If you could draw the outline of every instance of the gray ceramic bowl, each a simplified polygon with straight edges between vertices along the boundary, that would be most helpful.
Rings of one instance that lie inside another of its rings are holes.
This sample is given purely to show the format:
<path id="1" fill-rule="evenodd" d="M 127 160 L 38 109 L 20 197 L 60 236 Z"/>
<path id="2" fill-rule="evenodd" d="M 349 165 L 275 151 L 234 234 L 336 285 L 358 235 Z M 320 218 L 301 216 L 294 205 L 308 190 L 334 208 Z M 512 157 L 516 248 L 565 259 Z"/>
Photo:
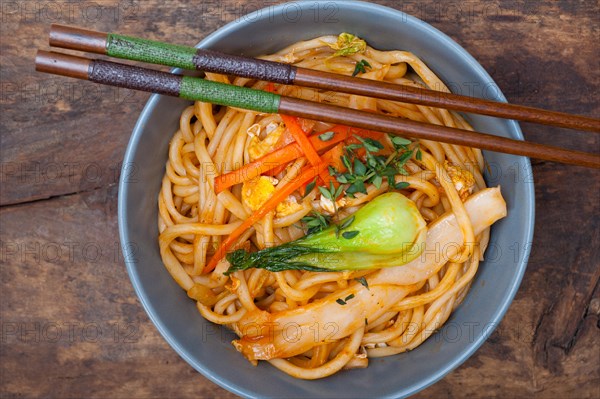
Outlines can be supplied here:
<path id="1" fill-rule="evenodd" d="M 414 393 L 437 381 L 467 359 L 487 338 L 503 317 L 517 290 L 526 267 L 534 221 L 534 197 L 530 163 L 526 158 L 494 153 L 486 153 L 491 172 L 486 177 L 490 185 L 500 185 L 509 207 L 509 216 L 493 226 L 491 245 L 469 294 L 444 327 L 414 351 L 388 358 L 371 360 L 368 369 L 345 371 L 323 380 L 307 381 L 295 379 L 263 362 L 257 367 L 251 366 L 231 345 L 232 334 L 205 321 L 197 311 L 195 305 L 171 278 L 161 263 L 157 242 L 157 197 L 167 158 L 168 143 L 177 126 L 180 113 L 188 103 L 178 99 L 154 95 L 150 99 L 137 122 L 126 152 L 119 190 L 119 228 L 128 272 L 141 303 L 160 332 L 180 356 L 206 377 L 225 388 L 244 397 L 334 397 L 338 398 L 401 397 Z M 255 55 L 272 52 L 299 40 L 346 31 L 356 34 L 378 49 L 406 49 L 418 55 L 455 91 L 475 87 L 474 95 L 505 101 L 491 78 L 467 52 L 448 37 L 424 22 L 392 9 L 361 2 L 313 1 L 284 4 L 255 12 L 223 27 L 204 39 L 198 46 L 233 53 Z M 522 140 L 520 128 L 515 122 L 476 116 L 468 116 L 475 129 Z"/>

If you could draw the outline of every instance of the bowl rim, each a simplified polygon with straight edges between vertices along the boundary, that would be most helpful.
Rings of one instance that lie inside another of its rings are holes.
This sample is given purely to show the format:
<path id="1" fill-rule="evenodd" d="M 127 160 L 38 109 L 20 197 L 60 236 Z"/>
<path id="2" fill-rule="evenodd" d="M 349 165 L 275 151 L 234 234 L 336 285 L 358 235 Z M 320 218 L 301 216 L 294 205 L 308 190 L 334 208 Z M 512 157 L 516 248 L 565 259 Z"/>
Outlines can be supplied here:
<path id="1" fill-rule="evenodd" d="M 302 5 L 321 3 L 335 3 L 346 9 L 353 8 L 357 11 L 373 11 L 400 18 L 406 23 L 412 24 L 436 36 L 440 42 L 449 47 L 488 81 L 495 84 L 493 79 L 471 54 L 446 34 L 424 21 L 405 12 L 381 5 L 362 1 L 316 0 L 302 0 L 282 3 L 274 6 L 268 6 L 239 17 L 212 32 L 199 42 L 196 47 L 201 48 L 243 26 L 250 24 L 267 11 L 271 13 L 279 13 L 291 4 Z M 214 373 L 208 367 L 192 358 L 174 337 L 170 335 L 142 288 L 135 261 L 129 261 L 126 244 L 130 242 L 126 207 L 129 192 L 126 175 L 121 173 L 118 190 L 118 217 L 119 237 L 127 271 L 137 296 L 146 313 L 161 335 L 178 354 L 186 362 L 212 382 L 235 394 L 249 398 L 254 397 L 253 392 Z M 490 322 L 493 327 L 486 330 L 466 346 L 465 350 L 446 365 L 430 375 L 419 384 L 414 384 L 402 393 L 406 396 L 410 396 L 436 383 L 467 360 L 489 337 L 498 326 L 506 313 L 518 290 L 524 276 L 532 246 L 526 245 L 523 250 L 523 255 L 516 269 L 516 278 L 496 310 Z M 134 127 L 121 165 L 127 165 L 132 159 L 141 139 L 145 122 L 154 110 L 161 95 L 153 94 L 146 103 Z M 527 217 L 523 222 L 524 233 L 530 243 L 533 239 L 535 216 L 535 202 L 534 183 L 533 179 L 524 182 L 524 193 L 528 201 L 524 204 Z M 520 126 L 515 120 L 508 120 L 509 126 L 518 140 L 524 139 Z M 533 176 L 530 158 L 520 157 L 525 176 Z M 499 87 L 496 94 L 499 101 L 508 102 Z M 182 72 L 178 68 L 172 72 Z"/>

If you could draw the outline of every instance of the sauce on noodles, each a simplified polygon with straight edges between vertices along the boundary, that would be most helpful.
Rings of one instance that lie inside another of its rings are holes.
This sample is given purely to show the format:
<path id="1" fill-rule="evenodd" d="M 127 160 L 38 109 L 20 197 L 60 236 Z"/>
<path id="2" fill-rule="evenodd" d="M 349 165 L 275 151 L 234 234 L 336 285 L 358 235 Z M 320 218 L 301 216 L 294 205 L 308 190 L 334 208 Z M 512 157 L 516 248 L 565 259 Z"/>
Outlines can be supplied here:
<path id="1" fill-rule="evenodd" d="M 328 199 L 320 188 L 323 172 L 308 188 L 303 184 L 238 237 L 231 249 L 243 249 L 251 252 L 288 243 L 306 235 L 309 228 L 348 218 L 376 197 L 390 191 L 400 192 L 414 203 L 428 227 L 424 253 L 407 264 L 380 269 L 319 272 L 299 270 L 269 271 L 256 267 L 227 274 L 230 262 L 214 255 L 227 237 L 278 191 L 295 180 L 311 164 L 308 153 L 257 177 L 215 193 L 215 177 L 238 169 L 294 141 L 281 115 L 270 115 L 198 102 L 182 111 L 179 128 L 170 142 L 169 157 L 158 201 L 161 258 L 171 275 L 197 304 L 199 312 L 209 321 L 227 326 L 241 337 L 232 344 L 253 363 L 263 359 L 297 378 L 312 379 L 325 377 L 342 369 L 367 367 L 369 359 L 392 355 L 416 348 L 447 320 L 466 295 L 489 240 L 489 226 L 507 213 L 498 188 L 486 188 L 482 173 L 484 162 L 481 150 L 425 140 L 401 140 L 407 155 L 401 170 L 389 179 L 366 181 L 364 192 L 348 193 L 349 185 L 336 181 L 332 187 L 342 187 L 339 197 Z M 320 70 L 449 92 L 443 82 L 416 56 L 406 51 L 378 51 L 350 34 L 325 36 L 298 43 L 262 58 Z M 447 110 L 300 87 L 283 86 L 207 73 L 206 79 L 265 90 L 296 97 L 462 129 L 472 129 L 460 115 Z M 302 131 L 327 135 L 334 126 L 317 121 L 300 120 Z M 391 138 L 383 134 L 381 143 L 384 148 L 398 148 Z"/>

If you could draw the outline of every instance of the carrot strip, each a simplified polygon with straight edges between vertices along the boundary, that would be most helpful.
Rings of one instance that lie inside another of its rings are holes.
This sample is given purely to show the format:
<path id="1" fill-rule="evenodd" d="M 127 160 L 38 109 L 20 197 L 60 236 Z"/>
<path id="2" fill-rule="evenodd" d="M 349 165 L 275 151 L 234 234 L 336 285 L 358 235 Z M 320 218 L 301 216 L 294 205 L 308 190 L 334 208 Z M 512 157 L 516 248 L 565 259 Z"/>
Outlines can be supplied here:
<path id="1" fill-rule="evenodd" d="M 285 169 L 285 165 L 303 155 L 303 151 L 298 143 L 291 143 L 239 168 L 239 169 L 216 177 L 214 182 L 215 186 L 215 193 L 218 194 L 228 188 L 267 173 L 270 170 L 276 169 L 278 173 Z M 337 125 L 325 131 L 335 133 L 329 141 L 323 141 L 318 138 L 319 133 L 308 137 L 313 147 L 317 152 L 325 150 L 342 141 L 347 140 L 350 142 L 358 143 L 358 139 L 351 137 L 355 134 L 361 137 L 370 138 L 384 142 L 385 134 L 383 133 L 354 128 L 342 125 Z"/>
<path id="2" fill-rule="evenodd" d="M 273 169 L 266 172 L 265 171 L 265 175 L 275 177 L 286 169 L 290 163 L 286 163 L 288 164 L 283 164 Z"/>
<path id="3" fill-rule="evenodd" d="M 327 170 L 327 174 L 323 173 L 319 175 L 322 181 L 320 185 L 321 185 L 328 188 L 330 187 L 330 182 L 332 182 L 337 189 L 338 184 L 336 178 L 329 173 Z"/>
<path id="4" fill-rule="evenodd" d="M 316 177 L 331 164 L 337 162 L 343 152 L 343 144 L 338 144 L 322 156 L 323 162 L 306 170 L 291 182 L 275 192 L 258 210 L 251 215 L 224 240 L 203 271 L 205 273 L 213 271 L 218 263 L 225 255 L 240 235 L 264 217 L 267 213 L 276 208 L 278 204 L 286 200 L 289 195 Z"/>
<path id="5" fill-rule="evenodd" d="M 275 86 L 273 82 L 268 82 L 265 88 L 265 91 L 267 91 L 271 93 L 275 93 L 276 91 Z"/>
<path id="6" fill-rule="evenodd" d="M 322 163 L 319 155 L 313 146 L 303 129 L 298 118 L 285 115 L 280 115 L 282 119 L 292 136 L 299 145 L 311 165 L 316 166 Z M 327 180 L 327 174 L 323 172 L 320 175 L 323 180 Z"/>
<path id="7" fill-rule="evenodd" d="M 386 134 L 379 132 L 350 127 L 343 125 L 337 125 L 327 130 L 336 133 L 342 133 L 349 137 L 344 142 L 346 145 L 351 144 L 359 144 L 360 140 L 356 136 L 376 140 L 383 144 L 384 148 L 377 153 L 384 155 L 391 153 L 393 149 L 386 141 Z M 345 172 L 346 168 L 341 159 L 342 153 L 337 158 L 335 162 L 330 165 L 335 168 L 337 172 Z M 332 182 L 336 189 L 339 185 L 335 177 L 328 174 L 326 179 L 323 179 L 323 185 L 328 188 Z M 363 157 L 365 153 L 364 149 L 360 149 L 356 152 L 359 157 Z"/>
<path id="8" fill-rule="evenodd" d="M 319 135 L 328 132 L 333 132 L 334 136 L 329 140 L 327 142 L 331 145 L 336 144 L 344 140 L 346 144 L 355 143 L 360 143 L 358 139 L 352 136 L 355 134 L 364 138 L 372 138 L 380 141 L 383 137 L 383 133 L 376 132 L 372 132 L 343 125 L 336 125 L 329 129 L 324 130 L 309 137 L 310 141 L 319 153 L 322 149 L 322 140 L 316 140 Z M 285 170 L 286 167 L 292 163 L 286 163 L 264 173 L 265 175 L 272 176 L 276 176 Z M 328 181 L 324 182 L 325 186 L 329 186 L 329 180 L 333 180 L 333 176 L 328 176 Z M 332 165 L 339 171 L 340 169 L 338 166 Z M 344 166 L 340 159 L 339 165 Z"/>
<path id="9" fill-rule="evenodd" d="M 285 165 L 303 155 L 303 151 L 298 143 L 291 143 L 260 158 L 243 166 L 236 170 L 216 177 L 214 182 L 216 195 L 230 187 L 259 176 L 271 170 Z M 333 131 L 334 135 L 329 141 L 323 141 L 317 137 L 319 135 L 314 135 L 309 138 L 311 144 L 316 151 L 322 151 L 327 149 L 334 145 L 347 139 L 351 132 L 350 128 L 337 126 L 327 131 Z"/>
<path id="10" fill-rule="evenodd" d="M 342 173 L 347 170 L 341 158 L 344 153 L 343 148 L 345 147 L 341 145 L 333 148 L 327 154 L 328 158 L 327 165 L 335 168 L 338 173 Z M 324 187 L 328 188 L 331 180 L 336 188 L 340 185 L 335 177 L 328 174 L 328 180 L 324 182 Z M 308 170 L 312 166 L 306 166 L 301 170 L 301 174 Z M 308 183 L 303 184 L 303 191 L 308 184 Z"/>
<path id="11" fill-rule="evenodd" d="M 289 129 L 285 129 L 284 131 L 279 138 L 274 148 L 274 150 L 276 150 L 292 143 L 296 142 L 294 138 L 290 132 Z"/>
<path id="12" fill-rule="evenodd" d="M 332 157 L 330 161 L 328 161 L 328 166 L 332 166 L 338 172 L 345 172 L 346 168 L 341 159 L 343 154 L 343 150 L 344 146 L 340 145 L 333 148 L 329 154 Z M 324 180 L 324 187 L 329 187 L 331 181 L 337 189 L 339 185 L 336 178 L 327 172 L 327 179 Z"/>
<path id="13" fill-rule="evenodd" d="M 260 176 L 270 170 L 285 164 L 303 155 L 299 145 L 294 143 L 287 146 L 269 153 L 255 161 L 251 162 L 236 170 L 228 173 L 217 176 L 214 181 L 215 189 L 215 193 L 218 194 L 228 188 Z"/>

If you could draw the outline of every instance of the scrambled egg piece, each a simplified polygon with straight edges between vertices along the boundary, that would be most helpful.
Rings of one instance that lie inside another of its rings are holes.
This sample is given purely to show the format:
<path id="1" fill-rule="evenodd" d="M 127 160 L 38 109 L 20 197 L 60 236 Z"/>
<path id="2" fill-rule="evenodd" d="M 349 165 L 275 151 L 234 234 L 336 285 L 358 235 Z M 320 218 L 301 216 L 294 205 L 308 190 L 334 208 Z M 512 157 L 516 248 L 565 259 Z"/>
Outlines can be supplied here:
<path id="1" fill-rule="evenodd" d="M 469 171 L 453 165 L 447 161 L 445 161 L 444 166 L 448 173 L 454 185 L 458 192 L 460 197 L 463 202 L 469 197 L 473 190 L 475 184 L 475 180 L 471 172 Z"/>
<path id="2" fill-rule="evenodd" d="M 299 204 L 294 196 L 289 196 L 285 201 L 279 204 L 276 209 L 278 218 L 289 215 L 301 210 L 303 208 L 301 204 Z"/>
<path id="3" fill-rule="evenodd" d="M 291 49 L 293 50 L 282 58 L 282 62 L 291 64 L 296 62 L 298 61 L 298 57 L 293 53 L 295 53 L 295 49 Z"/>
<path id="4" fill-rule="evenodd" d="M 275 186 L 278 182 L 277 179 L 266 176 L 260 176 L 260 177 L 244 182 L 242 189 L 242 201 L 253 211 L 258 210 L 273 194 L 275 190 Z M 302 209 L 302 205 L 297 203 L 296 197 L 289 196 L 286 200 L 277 205 L 276 212 L 276 216 L 279 217 L 286 216 Z"/>
<path id="5" fill-rule="evenodd" d="M 253 211 L 258 210 L 272 195 L 275 190 L 276 179 L 266 176 L 260 176 L 260 177 L 249 180 L 243 183 L 242 190 L 242 199 L 247 206 Z"/>
<path id="6" fill-rule="evenodd" d="M 261 129 L 259 124 L 252 125 L 246 132 L 252 137 L 248 147 L 248 152 L 251 162 L 273 151 L 281 136 L 285 129 L 285 125 L 272 122 L 266 128 L 266 137 L 262 140 L 260 139 Z"/>
<path id="7" fill-rule="evenodd" d="M 333 202 L 327 198 L 321 195 L 319 203 L 320 208 L 322 209 L 324 213 L 329 214 L 331 215 L 335 213 L 335 208 Z M 347 202 L 346 198 L 343 197 L 338 200 L 337 200 L 335 204 L 338 210 L 345 206 Z"/>

